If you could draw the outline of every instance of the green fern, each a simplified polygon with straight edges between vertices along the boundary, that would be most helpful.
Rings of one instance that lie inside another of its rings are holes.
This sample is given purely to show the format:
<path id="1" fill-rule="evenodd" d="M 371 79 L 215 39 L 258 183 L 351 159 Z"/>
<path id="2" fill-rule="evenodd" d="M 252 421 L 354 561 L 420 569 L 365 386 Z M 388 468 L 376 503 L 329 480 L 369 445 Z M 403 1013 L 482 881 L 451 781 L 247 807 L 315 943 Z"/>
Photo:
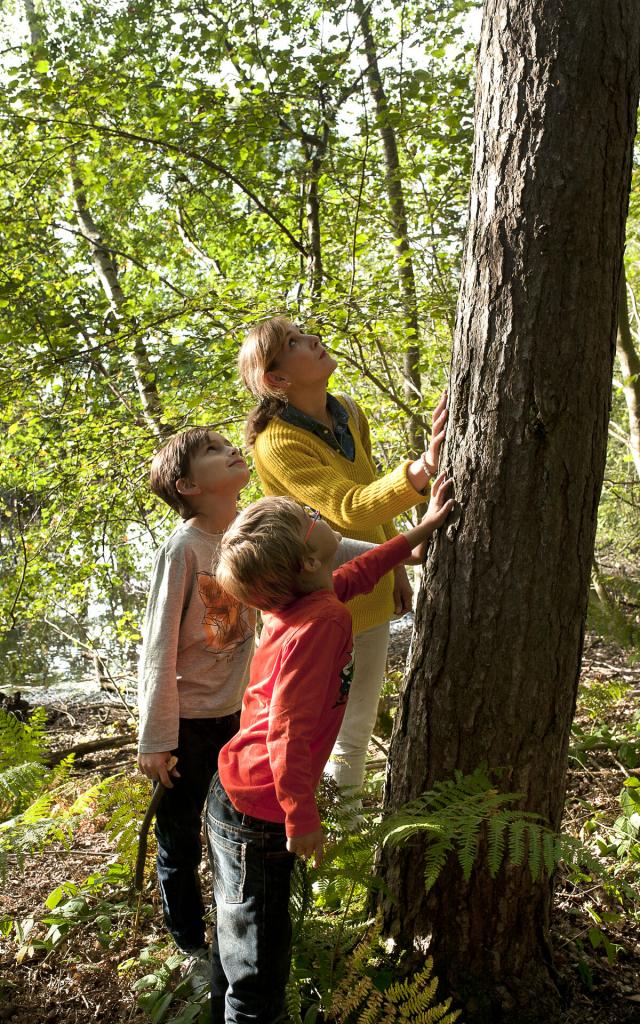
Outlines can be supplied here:
<path id="1" fill-rule="evenodd" d="M 433 886 L 449 855 L 455 851 L 465 877 L 468 881 L 476 859 L 481 835 L 486 825 L 488 840 L 487 866 L 494 877 L 503 861 L 507 844 L 511 863 L 521 864 L 528 848 L 528 866 L 534 878 L 538 876 L 541 866 L 543 826 L 539 815 L 507 806 L 522 799 L 519 793 L 499 793 L 484 771 L 478 770 L 468 777 L 457 771 L 453 779 L 437 783 L 434 788 L 402 808 L 387 820 L 383 827 L 383 842 L 397 844 L 404 842 L 416 834 L 426 838 L 425 859 L 425 884 L 428 891 Z"/>
<path id="2" fill-rule="evenodd" d="M 46 793 L 40 796 L 20 815 L 10 821 L 0 824 L 0 881 L 4 880 L 10 860 L 15 860 L 19 869 L 23 869 L 26 858 L 40 854 L 51 842 L 59 842 L 66 845 L 70 841 L 71 827 L 69 822 L 62 821 L 59 815 L 51 816 L 51 794 Z"/>
<path id="3" fill-rule="evenodd" d="M 97 802 L 97 811 L 108 814 L 105 830 L 114 846 L 119 861 L 130 869 L 133 875 L 138 848 L 139 830 L 150 799 L 150 789 L 147 781 L 139 776 L 120 775 L 112 778 L 109 786 L 102 791 Z"/>
<path id="4" fill-rule="evenodd" d="M 42 762 L 49 750 L 49 746 L 46 734 L 46 710 L 42 707 L 38 707 L 31 713 L 27 722 L 20 721 L 13 713 L 0 709 L 0 770 L 27 762 Z"/>
<path id="5" fill-rule="evenodd" d="M 0 819 L 4 820 L 8 817 L 13 817 L 21 811 L 30 800 L 34 793 L 38 792 L 42 787 L 47 774 L 47 769 L 41 763 L 33 761 L 11 765 L 0 772 Z"/>
<path id="6" fill-rule="evenodd" d="M 295 977 L 290 977 L 285 992 L 285 1006 L 290 1024 L 303 1024 L 302 1017 L 302 997 L 299 982 Z"/>
<path id="7" fill-rule="evenodd" d="M 45 732 L 46 714 L 44 708 L 36 708 L 25 723 L 21 721 L 13 714 L 0 709 L 0 820 L 17 815 L 39 794 L 52 775 L 44 762 L 48 749 L 48 743 Z"/>
<path id="8" fill-rule="evenodd" d="M 435 1004 L 438 980 L 433 974 L 433 962 L 430 957 L 415 974 L 389 984 L 389 958 L 381 938 L 381 924 L 379 919 L 348 959 L 342 979 L 333 994 L 327 1019 L 338 1024 L 395 1024 L 405 1020 L 416 1024 L 453 1024 L 459 1017 L 460 1011 L 450 1011 L 451 999 Z M 402 965 L 395 963 L 393 967 L 397 970 Z"/>

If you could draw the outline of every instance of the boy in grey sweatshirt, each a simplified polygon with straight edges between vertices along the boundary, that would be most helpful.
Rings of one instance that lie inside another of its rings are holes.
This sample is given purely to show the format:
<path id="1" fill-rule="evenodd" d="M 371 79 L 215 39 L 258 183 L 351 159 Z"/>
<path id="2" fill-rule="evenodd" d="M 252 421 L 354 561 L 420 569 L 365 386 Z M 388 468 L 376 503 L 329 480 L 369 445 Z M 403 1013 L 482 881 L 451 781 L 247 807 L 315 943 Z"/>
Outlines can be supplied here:
<path id="1" fill-rule="evenodd" d="M 202 958 L 206 956 L 204 913 L 198 871 L 201 858 L 201 816 L 211 778 L 216 770 L 219 750 L 235 734 L 253 648 L 255 613 L 221 591 L 214 576 L 222 533 L 235 517 L 238 495 L 249 479 L 249 471 L 240 451 L 212 429 L 200 426 L 175 436 L 153 457 L 150 477 L 151 489 L 180 514 L 182 521 L 156 554 L 150 587 L 139 672 L 140 727 L 138 765 L 145 776 L 166 786 L 156 814 L 157 871 L 166 925 L 181 950 Z"/>

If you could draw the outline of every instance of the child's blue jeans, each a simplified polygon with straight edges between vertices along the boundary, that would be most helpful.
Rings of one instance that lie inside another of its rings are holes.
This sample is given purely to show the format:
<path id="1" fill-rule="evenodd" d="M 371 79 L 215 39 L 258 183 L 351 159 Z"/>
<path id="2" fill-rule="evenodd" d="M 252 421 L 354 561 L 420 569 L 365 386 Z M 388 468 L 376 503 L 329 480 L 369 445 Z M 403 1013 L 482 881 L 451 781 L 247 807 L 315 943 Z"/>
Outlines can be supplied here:
<path id="1" fill-rule="evenodd" d="M 205 945 L 204 907 L 200 888 L 199 869 L 202 854 L 201 841 L 202 813 L 211 779 L 216 770 L 219 750 L 239 729 L 239 712 L 222 718 L 180 719 L 178 747 L 173 752 L 178 758 L 177 768 L 181 778 L 173 778 L 173 788 L 165 790 L 157 810 L 155 830 L 157 841 L 157 872 L 166 926 L 180 948 L 186 951 L 193 951 Z"/>
<path id="2" fill-rule="evenodd" d="M 291 925 L 289 914 L 290 881 L 295 856 L 287 851 L 284 825 L 253 818 L 234 809 L 216 773 L 212 782 L 207 805 L 207 834 L 212 862 L 215 912 L 217 916 L 212 948 L 212 1020 L 234 1024 L 272 1024 L 283 1019 L 285 989 L 289 974 L 291 953 Z"/>

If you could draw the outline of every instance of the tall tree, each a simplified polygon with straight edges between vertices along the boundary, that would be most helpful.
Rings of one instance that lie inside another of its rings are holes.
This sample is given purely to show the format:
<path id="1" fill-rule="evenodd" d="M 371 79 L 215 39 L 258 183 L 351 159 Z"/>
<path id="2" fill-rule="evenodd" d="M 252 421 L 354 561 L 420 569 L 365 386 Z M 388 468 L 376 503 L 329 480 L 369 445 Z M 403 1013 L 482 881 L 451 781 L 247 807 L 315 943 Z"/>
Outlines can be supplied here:
<path id="1" fill-rule="evenodd" d="M 599 495 L 604 471 L 619 291 L 640 73 L 640 8 L 635 0 L 616 0 L 603 7 L 599 0 L 487 0 L 483 17 L 476 90 L 475 147 L 470 210 L 451 371 L 451 410 L 444 464 L 454 477 L 460 517 L 440 533 L 429 554 L 417 615 L 412 658 L 391 748 L 387 804 L 397 805 L 459 769 L 466 773 L 483 763 L 501 773 L 501 787 L 523 794 L 523 805 L 559 828 L 563 809 L 569 734 L 576 699 Z M 550 879 L 532 880 L 528 868 L 510 867 L 492 880 L 480 854 L 468 883 L 451 863 L 427 895 L 419 867 L 419 847 L 386 860 L 386 880 L 396 901 L 387 905 L 387 926 L 411 945 L 434 953 L 440 975 L 462 1004 L 465 1021 L 551 1022 L 558 1008 L 548 933 L 552 892 Z"/>
<path id="2" fill-rule="evenodd" d="M 622 384 L 629 420 L 629 445 L 636 472 L 640 479 L 640 357 L 634 343 L 634 337 L 631 326 L 626 276 L 623 271 L 621 279 L 619 316 L 617 342 L 617 353 L 622 373 Z"/>
<path id="3" fill-rule="evenodd" d="M 377 125 L 382 142 L 385 173 L 385 181 L 395 253 L 395 262 L 406 334 L 409 340 L 403 359 L 405 399 L 411 408 L 420 404 L 421 390 L 418 303 L 412 250 L 404 192 L 403 177 L 397 139 L 387 94 L 380 69 L 371 18 L 371 4 L 360 0 L 354 0 L 354 10 L 358 18 L 362 35 L 367 65 L 367 80 L 375 106 Z M 423 432 L 416 417 L 412 416 L 409 423 L 409 433 L 413 454 L 417 455 L 423 446 Z"/>

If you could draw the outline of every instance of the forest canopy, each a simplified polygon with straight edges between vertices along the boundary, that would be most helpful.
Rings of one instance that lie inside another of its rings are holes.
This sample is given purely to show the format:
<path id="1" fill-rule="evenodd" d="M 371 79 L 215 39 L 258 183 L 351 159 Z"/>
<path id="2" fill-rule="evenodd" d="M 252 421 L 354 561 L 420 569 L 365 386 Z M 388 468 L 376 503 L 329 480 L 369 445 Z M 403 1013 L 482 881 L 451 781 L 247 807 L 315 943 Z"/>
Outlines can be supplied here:
<path id="1" fill-rule="evenodd" d="M 335 386 L 354 390 L 374 421 L 377 457 L 383 464 L 408 448 L 407 415 L 423 416 L 446 379 L 468 184 L 472 115 L 471 73 L 474 43 L 469 31 L 471 4 L 457 0 L 432 5 L 380 5 L 371 23 L 387 102 L 383 111 L 371 91 L 360 26 L 350 4 L 244 3 L 204 6 L 160 2 L 47 4 L 42 10 L 28 1 L 6 16 L 0 125 L 3 175 L 0 304 L 2 315 L 2 546 L 3 682 L 47 680 L 74 658 L 79 670 L 93 648 L 122 672 L 135 649 L 150 555 L 171 524 L 146 489 L 148 457 L 164 437 L 187 424 L 214 422 L 239 441 L 249 398 L 238 383 L 234 359 L 247 324 L 283 310 L 319 331 L 341 358 Z M 398 238 L 385 178 L 383 126 L 396 137 L 407 224 L 406 239 Z M 404 245 L 400 261 L 413 261 L 417 327 L 408 326 L 398 281 L 398 248 Z M 403 356 L 416 347 L 422 395 L 403 389 Z"/>
<path id="2" fill-rule="evenodd" d="M 0 14 L 0 646 L 0 692 L 29 688 L 29 701 L 61 681 L 114 683 L 119 746 L 135 741 L 132 696 L 152 556 L 175 525 L 175 517 L 148 489 L 149 460 L 164 440 L 185 427 L 208 424 L 242 445 L 245 419 L 253 403 L 238 379 L 235 357 L 249 326 L 281 312 L 321 338 L 339 360 L 331 388 L 357 397 L 371 425 L 374 459 L 382 472 L 425 446 L 432 409 L 449 378 L 472 173 L 475 62 L 482 4 L 477 0 L 337 0 L 229 0 L 205 4 L 188 0 L 10 0 Z M 640 182 L 636 149 L 620 302 L 608 451 L 589 604 L 589 626 L 619 643 L 615 657 L 588 647 L 586 663 L 606 672 L 581 684 L 569 755 L 568 844 L 564 852 L 533 809 L 514 811 L 515 831 L 505 840 L 510 808 L 496 819 L 496 807 L 519 801 L 521 792 L 502 793 L 483 768 L 465 777 L 466 766 L 421 794 L 419 827 L 432 834 L 432 887 L 451 850 L 450 868 L 469 881 L 482 817 L 493 819 L 493 866 L 497 875 L 503 853 L 540 887 L 554 871 L 589 920 L 577 934 L 613 966 L 623 925 L 638 911 L 628 878 L 637 882 L 639 729 L 628 698 L 637 684 L 640 516 Z M 30 906 L 0 917 L 0 935 L 16 940 L 17 958 L 46 956 L 71 934 L 99 934 L 97 956 L 116 948 L 109 1000 L 114 1004 L 122 971 L 164 980 L 141 1005 L 159 1021 L 176 997 L 171 972 L 181 970 L 157 937 L 159 909 L 127 897 L 148 792 L 126 749 L 124 774 L 88 784 L 65 749 L 51 754 L 44 709 L 22 722 L 2 710 L 0 730 L 7 739 L 0 775 L 3 812 L 0 869 L 14 870 L 85 829 L 108 865 L 87 876 L 84 861 L 46 896 L 47 917 Z M 356 943 L 367 931 L 374 852 L 386 840 L 374 815 L 383 816 L 381 759 L 369 777 L 376 807 L 362 839 L 343 824 L 327 793 L 328 821 L 338 840 L 314 895 L 293 893 L 300 916 L 292 980 L 307 1000 L 323 954 L 332 985 L 339 960 L 346 1006 L 354 978 L 392 989 L 390 968 L 374 975 L 367 965 L 385 963 L 379 929 L 358 953 Z M 408 782 L 421 785 L 416 747 L 428 747 L 419 729 L 428 716 L 415 713 L 416 732 L 406 744 Z M 587 782 L 591 755 L 610 771 L 606 813 Z M 433 634 L 422 644 L 419 600 L 413 649 L 437 649 Z M 383 695 L 397 702 L 401 673 L 395 665 Z M 465 820 L 457 800 L 479 803 L 480 813 Z M 609 858 L 610 879 L 602 885 L 597 856 Z M 32 846 L 19 846 L 32 823 L 41 829 Z M 255 473 L 241 501 L 260 494 Z M 429 680 L 415 672 L 416 690 L 428 692 Z M 584 604 L 591 570 L 589 547 L 584 578 Z M 552 775 L 537 747 L 547 789 Z M 428 959 L 419 985 L 431 985 Z M 502 706 L 494 718 L 507 734 Z M 399 831 L 414 829 L 401 812 Z M 586 961 L 575 944 L 579 972 Z"/>
<path id="3" fill-rule="evenodd" d="M 477 5 L 463 0 L 375 5 L 364 27 L 362 5 L 302 2 L 207 5 L 141 0 L 129 3 L 47 3 L 46 8 L 17 2 L 4 16 L 0 142 L 3 173 L 0 302 L 2 417 L 0 500 L 2 683 L 40 683 L 89 669 L 95 652 L 117 680 L 133 670 L 151 555 L 172 526 L 172 517 L 150 496 L 146 481 L 149 458 L 164 437 L 188 424 L 214 423 L 238 442 L 250 400 L 238 381 L 234 359 L 247 325 L 283 310 L 321 334 L 340 357 L 334 386 L 355 392 L 372 421 L 376 459 L 388 466 L 418 442 L 432 404 L 447 379 L 470 170 Z M 601 548 L 629 555 L 638 545 L 637 478 L 632 457 L 624 372 L 616 373 L 609 465 L 601 512 Z M 630 332 L 637 340 L 638 186 L 634 186 L 627 244 Z M 396 168 L 389 165 L 389 137 L 396 146 Z M 411 269 L 413 296 L 407 292 L 407 266 Z M 405 220 L 397 214 L 398 185 Z M 372 78 L 372 47 L 379 83 Z"/>

